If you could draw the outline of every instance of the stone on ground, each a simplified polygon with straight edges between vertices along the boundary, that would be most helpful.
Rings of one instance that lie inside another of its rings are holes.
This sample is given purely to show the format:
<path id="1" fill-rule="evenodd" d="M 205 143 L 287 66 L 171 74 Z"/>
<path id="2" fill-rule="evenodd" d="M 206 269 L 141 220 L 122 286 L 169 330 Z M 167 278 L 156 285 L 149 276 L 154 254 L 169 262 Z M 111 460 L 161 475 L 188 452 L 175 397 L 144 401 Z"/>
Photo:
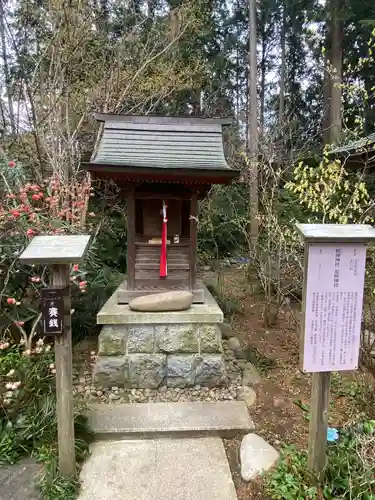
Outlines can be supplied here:
<path id="1" fill-rule="evenodd" d="M 239 339 L 233 336 L 228 339 L 228 345 L 231 350 L 235 351 L 239 349 L 241 349 L 241 345 Z"/>
<path id="2" fill-rule="evenodd" d="M 240 432 L 244 433 L 254 429 L 254 425 L 249 415 L 245 404 L 241 401 L 230 401 L 226 402 L 161 403 L 139 404 L 94 404 L 90 406 L 89 423 L 97 437 L 105 437 L 109 435 L 114 435 L 118 436 L 154 434 L 163 435 L 180 435 L 186 432 L 221 434 L 236 433 Z"/>
<path id="3" fill-rule="evenodd" d="M 91 455 L 83 467 L 81 474 L 82 487 L 78 500 L 90 500 L 94 499 L 109 500 L 238 500 L 221 438 L 205 438 L 128 440 L 99 442 L 94 443 L 91 448 Z"/>
<path id="4" fill-rule="evenodd" d="M 242 383 L 243 386 L 253 386 L 261 383 L 261 378 L 258 372 L 253 365 L 249 362 L 247 362 L 243 370 Z"/>
<path id="5" fill-rule="evenodd" d="M 30 460 L 23 460 L 15 465 L 0 467 L 0 500 L 41 500 L 41 495 L 37 483 L 38 477 L 42 467 L 34 461 Z"/>
<path id="6" fill-rule="evenodd" d="M 273 467 L 279 458 L 279 452 L 274 448 L 261 437 L 253 433 L 245 435 L 242 440 L 240 449 L 241 471 L 241 476 L 244 481 L 249 481 L 254 479 L 262 473 L 267 471 Z"/>
<path id="7" fill-rule="evenodd" d="M 230 324 L 228 323 L 222 323 L 221 325 L 220 323 L 220 328 L 223 340 L 224 339 L 230 339 L 228 338 L 234 337 L 234 333 Z"/>
<path id="8" fill-rule="evenodd" d="M 192 304 L 193 298 L 193 294 L 188 291 L 170 291 L 166 292 L 147 295 L 135 298 L 129 302 L 129 308 L 134 311 L 151 312 L 157 312 L 180 311 L 189 309 Z"/>
<path id="9" fill-rule="evenodd" d="M 245 403 L 247 407 L 248 408 L 252 407 L 255 403 L 256 401 L 256 394 L 254 390 L 250 387 L 246 386 L 242 386 L 239 390 L 239 399 L 245 402 Z"/>

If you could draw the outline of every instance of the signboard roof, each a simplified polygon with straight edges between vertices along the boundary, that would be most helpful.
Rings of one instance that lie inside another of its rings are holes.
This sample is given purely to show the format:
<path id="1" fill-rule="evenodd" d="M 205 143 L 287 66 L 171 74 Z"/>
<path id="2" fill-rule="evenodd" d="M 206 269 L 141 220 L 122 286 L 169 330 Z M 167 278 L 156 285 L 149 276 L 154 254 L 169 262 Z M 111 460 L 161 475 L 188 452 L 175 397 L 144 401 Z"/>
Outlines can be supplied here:
<path id="1" fill-rule="evenodd" d="M 337 241 L 346 242 L 361 241 L 363 242 L 368 240 L 375 239 L 375 229 L 371 225 L 363 224 L 296 224 L 296 228 L 303 236 L 306 240 L 317 241 L 325 241 L 327 242 L 332 241 L 339 242 Z"/>
<path id="2" fill-rule="evenodd" d="M 57 236 L 36 236 L 20 256 L 20 261 L 25 264 L 62 264 L 77 263 L 83 259 L 88 249 L 90 239 L 90 235 L 59 235 Z"/>

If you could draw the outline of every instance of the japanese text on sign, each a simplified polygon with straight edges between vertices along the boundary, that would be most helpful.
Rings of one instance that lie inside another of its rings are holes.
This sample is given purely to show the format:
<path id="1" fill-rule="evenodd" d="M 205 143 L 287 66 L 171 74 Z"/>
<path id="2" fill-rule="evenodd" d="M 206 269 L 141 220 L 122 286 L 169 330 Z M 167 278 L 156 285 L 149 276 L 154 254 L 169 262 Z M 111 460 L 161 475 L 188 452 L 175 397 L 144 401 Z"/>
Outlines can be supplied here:
<path id="1" fill-rule="evenodd" d="M 307 279 L 305 303 L 305 327 L 303 369 L 309 372 L 352 370 L 357 368 L 358 363 L 365 268 L 366 248 L 364 244 L 337 243 L 339 244 L 326 243 L 322 244 L 310 243 L 309 248 L 306 280 Z"/>
<path id="2" fill-rule="evenodd" d="M 63 289 L 55 290 L 57 289 L 43 289 L 42 306 L 43 332 L 46 335 L 52 335 L 61 334 L 63 331 L 64 307 L 63 293 Z"/>

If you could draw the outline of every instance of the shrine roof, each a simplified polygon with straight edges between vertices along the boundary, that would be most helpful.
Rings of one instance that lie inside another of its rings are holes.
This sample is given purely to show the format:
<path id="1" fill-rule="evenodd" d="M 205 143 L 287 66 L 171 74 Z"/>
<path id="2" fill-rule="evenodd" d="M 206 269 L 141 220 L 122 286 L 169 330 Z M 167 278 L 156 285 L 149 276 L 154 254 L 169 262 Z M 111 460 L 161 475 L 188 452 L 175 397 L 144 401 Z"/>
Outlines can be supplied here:
<path id="1" fill-rule="evenodd" d="M 169 172 L 175 172 L 181 177 L 182 170 L 212 173 L 221 172 L 228 178 L 237 176 L 237 171 L 231 169 L 227 164 L 224 153 L 222 134 L 223 125 L 229 125 L 233 119 L 148 116 L 136 116 L 109 114 L 94 114 L 97 120 L 104 123 L 103 132 L 97 149 L 86 168 L 98 172 L 111 172 L 133 169 L 145 173 L 154 170 Z"/>

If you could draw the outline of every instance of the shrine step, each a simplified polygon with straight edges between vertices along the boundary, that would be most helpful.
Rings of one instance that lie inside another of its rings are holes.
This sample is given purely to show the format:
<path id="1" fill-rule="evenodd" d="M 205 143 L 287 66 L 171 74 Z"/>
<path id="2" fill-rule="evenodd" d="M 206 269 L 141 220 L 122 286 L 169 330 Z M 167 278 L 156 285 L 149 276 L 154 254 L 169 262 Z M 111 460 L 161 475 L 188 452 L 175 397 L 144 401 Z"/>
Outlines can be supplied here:
<path id="1" fill-rule="evenodd" d="M 122 404 L 94 404 L 89 406 L 88 418 L 90 425 L 98 439 L 111 439 L 141 437 L 175 437 L 201 435 L 208 435 L 228 437 L 241 433 L 246 433 L 254 429 L 254 424 L 248 413 L 245 403 L 241 401 L 230 401 L 226 402 L 194 402 L 156 403 Z"/>

